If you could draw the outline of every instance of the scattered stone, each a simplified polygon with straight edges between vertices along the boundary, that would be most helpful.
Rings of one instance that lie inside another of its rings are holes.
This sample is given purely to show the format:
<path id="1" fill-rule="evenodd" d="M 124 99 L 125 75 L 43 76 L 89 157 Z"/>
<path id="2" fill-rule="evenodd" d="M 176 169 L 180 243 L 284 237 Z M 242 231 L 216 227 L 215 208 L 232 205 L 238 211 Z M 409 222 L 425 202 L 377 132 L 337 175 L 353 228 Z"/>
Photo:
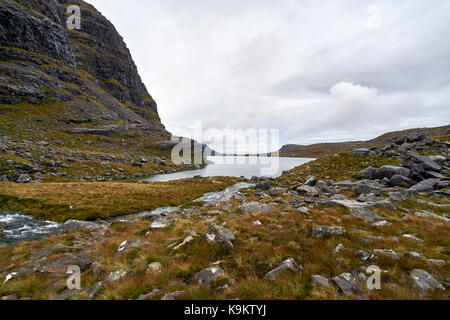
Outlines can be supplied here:
<path id="1" fill-rule="evenodd" d="M 353 295 L 357 296 L 360 289 L 360 287 L 355 278 L 351 273 L 344 273 L 339 276 L 335 277 L 331 279 L 331 282 L 338 287 L 338 289 L 346 295 Z"/>
<path id="2" fill-rule="evenodd" d="M 292 208 L 298 208 L 304 204 L 302 200 L 296 197 L 290 201 L 289 204 Z"/>
<path id="3" fill-rule="evenodd" d="M 360 182 L 355 186 L 354 191 L 357 195 L 366 194 L 372 194 L 376 196 L 380 196 L 381 194 L 381 186 L 375 182 L 369 180 L 365 180 Z"/>
<path id="4" fill-rule="evenodd" d="M 409 188 L 417 184 L 417 182 L 406 177 L 399 175 L 394 175 L 389 181 L 389 186 L 393 187 L 398 186 L 400 187 Z"/>
<path id="5" fill-rule="evenodd" d="M 319 275 L 312 275 L 311 278 L 312 282 L 319 287 L 328 287 L 329 285 L 329 280 L 326 278 Z"/>
<path id="6" fill-rule="evenodd" d="M 286 192 L 288 190 L 284 188 L 277 188 L 275 189 L 271 189 L 270 188 L 269 193 L 272 197 L 280 195 Z"/>
<path id="7" fill-rule="evenodd" d="M 273 181 L 268 180 L 266 181 L 260 181 L 256 184 L 256 188 L 259 189 L 264 190 L 268 190 L 272 187 L 273 183 Z"/>
<path id="8" fill-rule="evenodd" d="M 194 240 L 194 237 L 191 235 L 189 235 L 183 240 L 184 241 L 175 247 L 174 246 L 174 250 L 176 250 L 182 247 L 188 243 Z"/>
<path id="9" fill-rule="evenodd" d="M 432 264 L 442 265 L 446 265 L 446 261 L 445 260 L 435 259 L 427 259 L 428 262 Z"/>
<path id="10" fill-rule="evenodd" d="M 316 238 L 320 238 L 326 236 L 342 236 L 346 234 L 346 231 L 344 227 L 334 226 L 313 226 L 312 233 L 312 237 Z"/>
<path id="11" fill-rule="evenodd" d="M 346 249 L 344 245 L 343 244 L 339 244 L 332 252 L 332 254 L 335 254 L 333 255 L 337 254 L 341 251 Z"/>
<path id="12" fill-rule="evenodd" d="M 155 289 L 149 293 L 144 295 L 140 295 L 137 300 L 141 300 L 140 301 L 144 300 L 148 300 L 153 297 L 158 296 L 156 295 L 160 294 L 160 290 L 159 289 Z"/>
<path id="13" fill-rule="evenodd" d="M 176 300 L 186 292 L 184 291 L 177 291 L 165 295 L 160 299 L 162 300 Z"/>
<path id="14" fill-rule="evenodd" d="M 392 193 L 391 193 L 389 198 L 390 200 L 399 202 L 404 201 L 408 198 L 407 197 L 399 192 L 394 192 Z"/>
<path id="15" fill-rule="evenodd" d="M 240 209 L 241 210 L 246 213 L 254 213 L 258 212 L 263 213 L 268 213 L 274 211 L 274 209 L 273 205 L 268 204 L 264 204 L 257 202 L 248 202 L 250 203 L 246 203 L 241 206 Z"/>
<path id="16" fill-rule="evenodd" d="M 364 178 L 372 180 L 373 178 L 374 180 L 375 171 L 376 173 L 377 169 L 373 167 L 369 167 L 363 170 L 358 173 L 359 175 L 364 176 Z"/>
<path id="17" fill-rule="evenodd" d="M 18 183 L 27 183 L 31 182 L 32 179 L 31 178 L 28 174 L 20 174 L 16 181 Z"/>
<path id="18" fill-rule="evenodd" d="M 139 240 L 126 240 L 120 244 L 118 249 L 117 254 L 121 254 L 130 250 L 138 248 L 149 245 L 149 243 L 145 241 Z"/>
<path id="19" fill-rule="evenodd" d="M 372 226 L 377 227 L 383 227 L 392 226 L 392 223 L 386 222 L 388 221 L 382 220 L 384 221 L 380 221 L 372 223 Z"/>
<path id="20" fill-rule="evenodd" d="M 384 166 L 383 166 L 376 171 L 373 178 L 381 180 L 385 178 L 391 179 L 394 175 L 398 175 L 406 177 L 410 177 L 410 170 L 406 168 L 397 166 L 388 165 Z"/>
<path id="21" fill-rule="evenodd" d="M 398 260 L 402 258 L 403 256 L 403 254 L 395 252 L 394 250 L 384 249 L 375 249 L 372 251 L 376 254 L 381 254 L 386 255 L 396 260 Z"/>
<path id="22" fill-rule="evenodd" d="M 217 266 L 213 267 L 211 267 L 204 269 L 196 274 L 194 276 L 194 280 L 200 285 L 209 285 L 220 277 L 225 275 L 225 271 L 221 268 Z"/>
<path id="23" fill-rule="evenodd" d="M 414 235 L 410 234 L 404 234 L 403 237 L 407 239 L 419 242 L 423 242 L 423 240 L 419 238 Z"/>
<path id="24" fill-rule="evenodd" d="M 161 263 L 157 262 L 152 262 L 154 263 L 150 263 L 147 267 L 146 273 L 149 274 L 157 274 L 162 272 L 163 267 Z"/>
<path id="25" fill-rule="evenodd" d="M 370 151 L 369 149 L 362 148 L 360 149 L 355 149 L 353 152 L 354 155 L 360 157 L 360 156 L 364 156 L 369 155 Z"/>
<path id="26" fill-rule="evenodd" d="M 129 275 L 129 271 L 123 270 L 117 270 L 119 271 L 111 272 L 106 279 L 108 281 L 110 281 L 115 282 L 120 281 L 124 279 Z"/>
<path id="27" fill-rule="evenodd" d="M 320 194 L 319 190 L 317 188 L 308 186 L 306 185 L 301 185 L 303 186 L 299 186 L 296 190 L 299 195 L 301 195 L 311 197 L 318 197 Z"/>
<path id="28" fill-rule="evenodd" d="M 415 284 L 422 292 L 423 293 L 427 293 L 428 291 L 437 289 L 440 290 L 445 290 L 445 288 L 431 275 L 427 272 L 423 270 L 419 269 L 414 269 L 410 274 Z"/>
<path id="29" fill-rule="evenodd" d="M 104 285 L 104 282 L 102 281 L 100 281 L 93 286 L 89 288 L 85 291 L 84 292 L 88 297 L 88 299 L 92 299 L 97 295 L 99 291 L 103 289 Z"/>
<path id="30" fill-rule="evenodd" d="M 79 290 L 68 290 L 54 297 L 52 300 L 57 301 L 62 301 L 66 300 L 79 293 Z"/>
<path id="31" fill-rule="evenodd" d="M 305 207 L 302 207 L 297 209 L 297 213 L 301 213 L 307 215 L 309 214 L 309 209 Z"/>
<path id="32" fill-rule="evenodd" d="M 408 251 L 408 256 L 413 259 L 419 259 L 424 258 L 424 255 L 421 253 L 419 253 L 414 251 L 410 251 L 409 253 Z"/>
<path id="33" fill-rule="evenodd" d="M 281 263 L 278 267 L 271 271 L 266 274 L 265 277 L 266 280 L 273 281 L 281 274 L 287 271 L 288 270 L 290 270 L 295 273 L 302 269 L 302 267 L 297 264 L 293 258 L 289 258 Z"/>
<path id="34" fill-rule="evenodd" d="M 311 176 L 307 177 L 307 178 L 305 182 L 305 185 L 312 187 L 314 187 L 318 181 L 317 181 L 316 177 L 312 176 Z"/>
<path id="35" fill-rule="evenodd" d="M 427 179 L 415 185 L 408 189 L 408 192 L 411 193 L 431 192 L 435 190 L 438 182 L 440 180 L 434 179 Z"/>
<path id="36" fill-rule="evenodd" d="M 66 254 L 65 256 L 50 263 L 44 266 L 40 271 L 43 273 L 62 274 L 66 273 L 68 267 L 74 265 L 78 266 L 82 270 L 86 270 L 91 264 L 91 257 L 85 254 Z"/>
<path id="37" fill-rule="evenodd" d="M 158 230 L 159 229 L 163 229 L 169 226 L 170 224 L 169 220 L 165 218 L 162 218 L 152 222 L 151 226 L 150 224 L 150 229 L 154 229 Z"/>
<path id="38" fill-rule="evenodd" d="M 235 248 L 232 242 L 235 238 L 231 231 L 221 226 L 215 225 L 217 224 L 212 223 L 209 227 L 208 231 L 204 234 L 202 238 L 207 241 L 211 243 L 218 243 L 222 244 L 231 249 Z"/>

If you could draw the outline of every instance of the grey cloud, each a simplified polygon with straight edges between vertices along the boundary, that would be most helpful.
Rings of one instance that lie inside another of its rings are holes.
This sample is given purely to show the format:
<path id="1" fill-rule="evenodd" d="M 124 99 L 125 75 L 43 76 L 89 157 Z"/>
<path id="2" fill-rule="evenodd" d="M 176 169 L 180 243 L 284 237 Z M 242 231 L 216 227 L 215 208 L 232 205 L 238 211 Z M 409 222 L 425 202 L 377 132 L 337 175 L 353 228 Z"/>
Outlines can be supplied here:
<path id="1" fill-rule="evenodd" d="M 287 0 L 283 1 L 261 0 L 238 1 L 194 0 L 190 1 L 168 0 L 135 0 L 126 2 L 121 0 L 88 0 L 113 22 L 124 38 L 134 57 L 140 73 L 150 92 L 158 102 L 161 118 L 171 132 L 181 131 L 197 121 L 201 121 L 205 129 L 215 129 L 279 128 L 281 135 L 281 144 L 370 139 L 383 132 L 421 126 L 443 125 L 450 123 L 450 43 L 448 39 L 450 0 L 331 0 L 315 1 Z M 381 29 L 373 30 L 366 28 L 368 5 L 377 5 L 381 10 Z"/>

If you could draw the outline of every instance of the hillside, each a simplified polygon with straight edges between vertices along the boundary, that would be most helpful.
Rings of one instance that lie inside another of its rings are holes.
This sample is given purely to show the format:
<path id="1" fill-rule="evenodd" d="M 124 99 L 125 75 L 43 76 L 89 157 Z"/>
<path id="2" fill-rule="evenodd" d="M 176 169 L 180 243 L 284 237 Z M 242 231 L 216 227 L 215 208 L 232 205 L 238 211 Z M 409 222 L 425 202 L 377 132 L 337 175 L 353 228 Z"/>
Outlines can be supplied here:
<path id="1" fill-rule="evenodd" d="M 384 145 L 389 142 L 389 140 L 395 137 L 404 136 L 412 132 L 422 133 L 428 136 L 436 136 L 448 134 L 450 128 L 449 124 L 445 126 L 432 128 L 419 128 L 387 133 L 373 139 L 366 141 L 357 141 L 334 143 L 325 143 L 309 145 L 298 145 L 292 144 L 283 146 L 279 151 L 281 157 L 294 157 L 315 158 L 345 152 L 352 149 L 359 148 L 368 148 L 376 146 Z"/>
<path id="2" fill-rule="evenodd" d="M 112 24 L 92 6 L 81 0 L 2 0 L 0 10 L 0 175 L 2 181 L 73 179 L 101 180 L 122 179 L 164 171 L 169 172 L 182 169 L 170 163 L 169 158 L 170 148 L 158 147 L 155 142 L 169 140 L 170 134 L 161 123 L 156 103 L 143 84 L 127 46 Z M 81 30 L 71 30 L 66 26 L 67 10 L 68 5 L 78 5 L 81 9 Z M 27 175 L 19 179 L 22 174 Z"/>

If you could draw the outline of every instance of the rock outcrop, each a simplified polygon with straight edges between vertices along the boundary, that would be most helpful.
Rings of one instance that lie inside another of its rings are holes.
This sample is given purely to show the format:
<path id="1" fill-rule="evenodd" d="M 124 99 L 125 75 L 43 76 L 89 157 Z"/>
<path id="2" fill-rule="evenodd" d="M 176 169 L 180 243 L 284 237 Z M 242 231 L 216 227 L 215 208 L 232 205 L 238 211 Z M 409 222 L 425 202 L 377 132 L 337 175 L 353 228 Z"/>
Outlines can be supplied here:
<path id="1" fill-rule="evenodd" d="M 46 115 L 39 120 L 54 125 L 50 128 L 65 131 L 83 123 L 89 123 L 89 130 L 114 122 L 135 124 L 143 133 L 168 136 L 158 116 L 157 106 L 140 78 L 137 68 L 125 43 L 112 24 L 92 6 L 81 0 L 22 0 L 18 1 L 4 0 L 0 8 L 0 97 L 0 103 L 9 114 L 15 109 L 17 116 L 30 117 L 24 110 L 30 105 L 41 106 L 39 110 Z M 67 19 L 70 15 L 66 9 L 72 5 L 77 5 L 81 10 L 81 29 L 71 30 L 67 27 Z"/>

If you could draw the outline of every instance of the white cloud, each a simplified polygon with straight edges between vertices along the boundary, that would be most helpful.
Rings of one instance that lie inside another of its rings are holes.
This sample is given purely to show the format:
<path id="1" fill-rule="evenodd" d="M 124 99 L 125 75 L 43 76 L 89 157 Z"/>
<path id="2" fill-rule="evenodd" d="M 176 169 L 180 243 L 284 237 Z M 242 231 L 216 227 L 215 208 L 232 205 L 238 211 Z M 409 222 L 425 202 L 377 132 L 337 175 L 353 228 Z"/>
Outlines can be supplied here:
<path id="1" fill-rule="evenodd" d="M 157 102 L 162 120 L 170 131 L 180 131 L 200 119 L 205 129 L 281 129 L 281 144 L 368 139 L 384 132 L 418 126 L 444 125 L 450 123 L 450 43 L 445 36 L 450 28 L 448 16 L 449 0 L 342 0 L 304 1 L 296 0 L 274 1 L 270 0 L 226 1 L 202 0 L 181 1 L 175 0 L 88 0 L 113 22 L 125 40 L 134 58 L 144 82 Z M 381 24 L 379 29 L 367 28 L 368 14 L 367 9 L 372 4 L 380 8 Z"/>

